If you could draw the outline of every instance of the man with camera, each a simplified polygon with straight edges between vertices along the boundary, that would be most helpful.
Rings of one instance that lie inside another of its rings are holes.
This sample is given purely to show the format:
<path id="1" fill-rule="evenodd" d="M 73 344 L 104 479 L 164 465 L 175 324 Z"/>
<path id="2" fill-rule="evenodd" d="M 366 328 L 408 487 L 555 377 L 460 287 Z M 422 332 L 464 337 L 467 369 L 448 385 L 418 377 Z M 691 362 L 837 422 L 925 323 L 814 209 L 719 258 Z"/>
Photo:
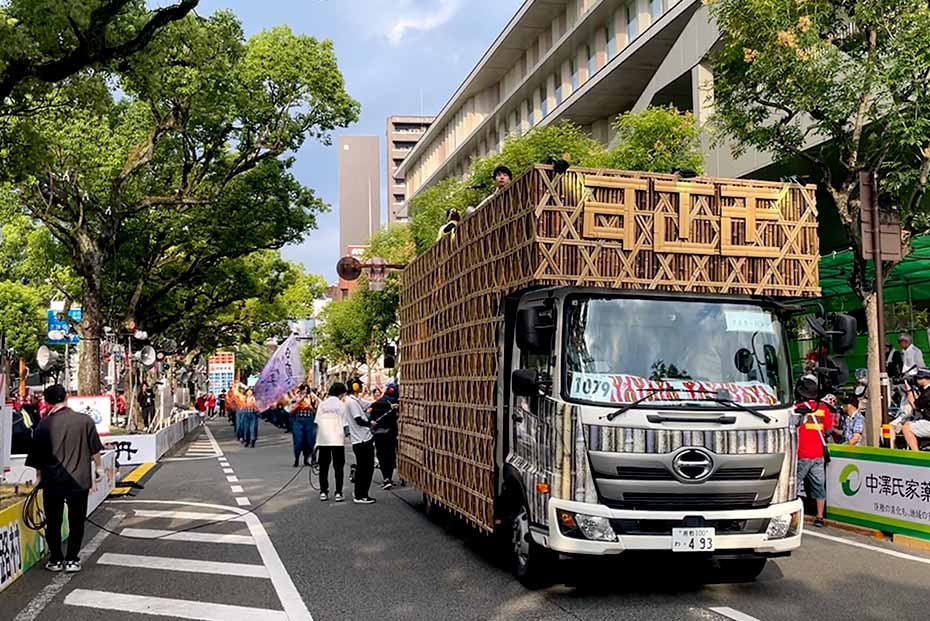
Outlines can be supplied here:
<path id="1" fill-rule="evenodd" d="M 911 405 L 913 412 L 911 419 L 903 423 L 902 431 L 909 448 L 913 450 L 919 450 L 919 443 L 918 438 L 930 438 L 930 369 L 921 368 L 916 370 L 914 378 L 918 388 L 918 393 L 915 397 L 914 391 L 909 389 L 906 383 L 908 401 Z"/>

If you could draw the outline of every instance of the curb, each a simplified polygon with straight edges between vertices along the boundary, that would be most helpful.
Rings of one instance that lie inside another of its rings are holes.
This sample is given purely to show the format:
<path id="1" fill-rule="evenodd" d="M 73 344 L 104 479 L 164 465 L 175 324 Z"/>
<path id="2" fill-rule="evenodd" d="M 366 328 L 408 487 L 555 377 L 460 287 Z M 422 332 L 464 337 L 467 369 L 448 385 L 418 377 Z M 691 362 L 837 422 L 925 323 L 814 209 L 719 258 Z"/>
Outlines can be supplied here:
<path id="1" fill-rule="evenodd" d="M 895 533 L 887 533 L 879 530 L 852 525 L 834 520 L 826 519 L 825 524 L 830 527 L 894 544 L 901 547 L 919 550 L 926 552 L 930 552 L 930 541 Z M 805 516 L 804 520 L 806 525 L 811 525 L 813 522 L 813 517 L 809 516 Z"/>

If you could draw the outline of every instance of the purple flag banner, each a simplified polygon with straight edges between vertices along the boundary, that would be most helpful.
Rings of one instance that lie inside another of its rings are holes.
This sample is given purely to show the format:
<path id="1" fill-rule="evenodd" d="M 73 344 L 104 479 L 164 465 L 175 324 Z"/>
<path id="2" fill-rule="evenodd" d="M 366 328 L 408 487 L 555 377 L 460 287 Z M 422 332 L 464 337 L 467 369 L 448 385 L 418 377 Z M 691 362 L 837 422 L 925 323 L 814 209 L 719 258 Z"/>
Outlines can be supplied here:
<path id="1" fill-rule="evenodd" d="M 292 389 L 303 383 L 305 374 L 300 357 L 299 342 L 291 335 L 285 342 L 280 345 L 263 369 L 258 381 L 254 387 L 255 398 L 259 411 L 267 409 Z"/>

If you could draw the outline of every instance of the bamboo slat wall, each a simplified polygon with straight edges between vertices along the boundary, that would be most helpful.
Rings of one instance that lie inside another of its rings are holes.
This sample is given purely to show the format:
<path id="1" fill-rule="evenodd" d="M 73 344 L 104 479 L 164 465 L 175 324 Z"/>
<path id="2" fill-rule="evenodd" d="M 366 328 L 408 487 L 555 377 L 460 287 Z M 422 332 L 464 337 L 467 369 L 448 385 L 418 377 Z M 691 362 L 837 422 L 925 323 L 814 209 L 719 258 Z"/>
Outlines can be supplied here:
<path id="1" fill-rule="evenodd" d="M 819 295 L 817 219 L 814 187 L 705 177 L 685 181 L 673 176 L 573 168 L 561 176 L 540 165 L 515 182 L 405 269 L 400 312 L 401 334 L 400 370 L 404 385 L 400 426 L 399 468 L 405 479 L 480 528 L 493 529 L 495 485 L 496 391 L 498 375 L 498 332 L 502 322 L 501 303 L 506 295 L 534 286 L 551 285 L 795 297 Z"/>

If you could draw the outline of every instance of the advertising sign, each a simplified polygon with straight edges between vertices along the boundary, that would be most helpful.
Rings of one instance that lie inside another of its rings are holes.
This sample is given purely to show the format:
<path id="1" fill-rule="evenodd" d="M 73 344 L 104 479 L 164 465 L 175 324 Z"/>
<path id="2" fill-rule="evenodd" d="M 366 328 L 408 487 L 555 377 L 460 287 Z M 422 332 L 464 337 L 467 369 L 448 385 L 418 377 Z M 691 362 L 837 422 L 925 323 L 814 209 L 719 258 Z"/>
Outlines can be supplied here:
<path id="1" fill-rule="evenodd" d="M 217 394 L 228 389 L 233 383 L 235 371 L 235 354 L 232 352 L 218 352 L 209 358 L 208 363 L 208 375 L 210 387 L 210 393 Z"/>
<path id="2" fill-rule="evenodd" d="M 831 519 L 856 525 L 930 540 L 930 455 L 910 451 L 836 445 L 830 445 L 831 461 L 827 468 L 827 503 L 826 516 Z"/>
<path id="3" fill-rule="evenodd" d="M 75 344 L 79 343 L 79 339 L 78 335 L 74 333 L 72 326 L 66 320 L 58 318 L 58 313 L 63 311 L 63 305 L 59 308 L 50 308 L 47 312 L 47 322 L 48 338 L 47 343 L 51 345 Z M 76 322 L 80 322 L 82 318 L 82 311 L 80 307 L 75 308 L 73 307 L 68 310 L 68 316 Z"/>
<path id="4" fill-rule="evenodd" d="M 94 421 L 98 434 L 107 436 L 110 432 L 111 416 L 111 402 L 109 396 L 75 396 L 68 398 L 68 407 L 78 413 L 86 414 L 91 417 Z"/>

